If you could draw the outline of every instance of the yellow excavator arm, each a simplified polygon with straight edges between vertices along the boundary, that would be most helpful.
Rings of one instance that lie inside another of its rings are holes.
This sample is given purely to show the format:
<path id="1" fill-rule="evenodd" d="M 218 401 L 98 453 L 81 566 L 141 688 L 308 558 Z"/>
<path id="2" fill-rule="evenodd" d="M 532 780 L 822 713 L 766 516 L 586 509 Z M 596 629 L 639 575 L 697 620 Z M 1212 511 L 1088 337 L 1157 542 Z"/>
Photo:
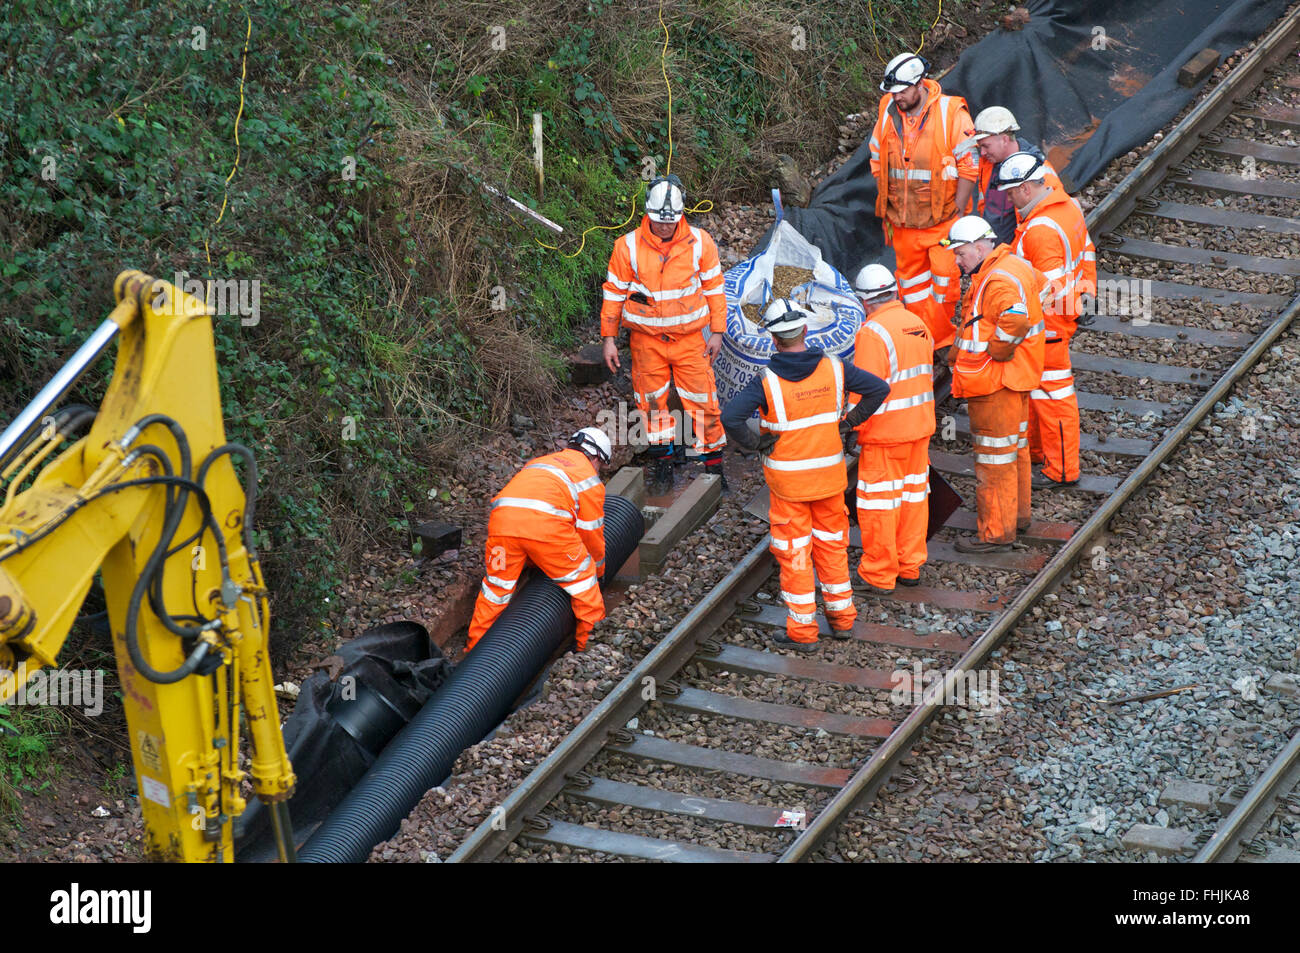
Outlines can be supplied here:
<path id="1" fill-rule="evenodd" d="M 53 666 L 97 572 L 102 576 L 144 822 L 146 855 L 155 860 L 233 861 L 232 823 L 245 809 L 246 781 L 269 808 L 283 860 L 294 859 L 286 802 L 296 785 L 280 729 L 268 651 L 269 611 L 251 529 L 258 477 L 252 452 L 225 439 L 210 312 L 202 302 L 169 283 L 127 270 L 113 284 L 117 305 L 100 327 L 0 437 L 0 672 L 0 705 L 6 704 L 42 667 Z M 52 452 L 94 412 L 54 412 L 55 404 L 116 337 L 119 341 L 114 374 L 88 434 L 51 460 Z M 233 461 L 241 461 L 250 493 L 245 497 Z"/>

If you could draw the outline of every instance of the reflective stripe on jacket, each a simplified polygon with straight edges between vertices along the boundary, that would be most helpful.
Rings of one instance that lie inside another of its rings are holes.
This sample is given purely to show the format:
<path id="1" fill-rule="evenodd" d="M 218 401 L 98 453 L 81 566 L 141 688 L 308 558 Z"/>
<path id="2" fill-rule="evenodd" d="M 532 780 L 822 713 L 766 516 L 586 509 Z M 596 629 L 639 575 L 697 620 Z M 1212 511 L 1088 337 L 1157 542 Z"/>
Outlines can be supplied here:
<path id="1" fill-rule="evenodd" d="M 898 227 L 928 228 L 956 216 L 956 188 L 959 177 L 975 182 L 978 177 L 978 147 L 973 139 L 974 129 L 964 98 L 944 95 L 938 82 L 925 78 L 926 103 L 917 117 L 904 116 L 893 103 L 892 93 L 881 98 L 878 116 L 870 141 L 871 167 L 877 182 L 876 216 Z"/>
<path id="2" fill-rule="evenodd" d="M 1049 299 L 1044 309 L 1048 340 L 1069 339 L 1075 331 L 1081 306 L 1080 295 L 1096 293 L 1096 250 L 1087 230 L 1085 218 L 1076 203 L 1066 194 L 1053 188 L 1030 211 L 1016 233 L 1015 254 L 1043 273 L 1051 284 Z"/>
<path id="3" fill-rule="evenodd" d="M 936 429 L 932 376 L 933 342 L 924 320 L 907 310 L 900 302 L 894 301 L 871 313 L 858 331 L 854 349 L 854 365 L 883 379 L 891 386 L 888 397 L 858 431 L 859 444 L 893 444 L 913 441 L 932 435 Z M 849 409 L 857 404 L 857 395 L 851 395 Z"/>
<path id="4" fill-rule="evenodd" d="M 527 463 L 492 500 L 488 526 L 489 536 L 508 536 L 539 540 L 556 539 L 574 528 L 594 561 L 599 565 L 605 559 L 604 520 L 605 488 L 589 459 L 579 450 L 568 449 L 535 458 Z"/>
<path id="5" fill-rule="evenodd" d="M 965 319 L 954 343 L 953 381 L 952 392 L 957 397 L 984 396 L 1004 387 L 1018 391 L 1031 391 L 1039 386 L 1044 364 L 1045 328 L 1042 306 L 1048 287 L 1046 277 L 1023 260 L 1015 256 L 1008 245 L 998 245 L 973 275 L 962 309 Z"/>
<path id="6" fill-rule="evenodd" d="M 678 223 L 676 231 L 666 243 L 650 233 L 648 216 L 644 216 L 640 227 L 616 240 L 603 287 L 601 334 L 605 337 L 617 337 L 621 321 L 634 330 L 675 337 L 699 332 L 708 325 L 714 333 L 726 333 L 726 302 L 722 271 L 715 242 L 705 230 L 688 225 L 684 216 Z M 643 304 L 631 299 L 638 293 L 648 300 Z"/>
<path id="7" fill-rule="evenodd" d="M 778 439 L 770 454 L 763 457 L 765 477 L 772 493 L 786 500 L 796 502 L 823 499 L 844 491 L 848 486 L 839 427 L 844 401 L 844 369 L 838 357 L 826 354 L 811 375 L 799 381 L 786 380 L 767 367 L 763 372 L 763 387 L 766 406 L 760 417 L 760 426 L 764 431 L 777 434 Z"/>

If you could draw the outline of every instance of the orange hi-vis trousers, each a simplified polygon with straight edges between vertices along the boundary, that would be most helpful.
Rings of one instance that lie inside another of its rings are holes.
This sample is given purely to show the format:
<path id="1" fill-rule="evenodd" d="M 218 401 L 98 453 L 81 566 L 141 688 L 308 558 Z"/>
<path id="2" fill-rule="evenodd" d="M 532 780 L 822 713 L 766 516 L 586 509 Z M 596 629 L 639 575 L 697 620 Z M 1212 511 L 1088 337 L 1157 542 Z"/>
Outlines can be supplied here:
<path id="1" fill-rule="evenodd" d="M 668 390 L 675 385 L 685 411 L 691 418 L 695 435 L 695 448 L 702 454 L 721 451 L 726 442 L 720 416 L 714 373 L 705 351 L 705 336 L 701 333 L 692 333 L 676 337 L 632 330 L 629 336 L 632 382 L 636 403 L 646 422 L 646 438 L 651 446 L 666 446 L 674 443 L 675 423 L 668 407 Z"/>
<path id="2" fill-rule="evenodd" d="M 1029 394 L 1024 392 L 1002 388 L 990 394 L 967 399 L 974 451 L 974 467 L 976 482 L 977 535 L 980 541 L 994 543 L 1015 542 L 1017 529 L 1028 527 L 1030 520 L 1031 473 L 1027 435 Z"/>
<path id="3" fill-rule="evenodd" d="M 545 540 L 537 540 L 506 536 L 487 536 L 485 550 L 486 576 L 476 603 L 468 634 L 466 651 L 472 650 L 477 642 L 488 630 L 510 602 L 521 574 L 527 564 L 532 564 L 569 594 L 577 621 L 575 636 L 577 649 L 583 651 L 592 628 L 605 616 L 605 608 L 594 561 L 573 529 L 568 537 Z"/>
<path id="4" fill-rule="evenodd" d="M 953 253 L 939 244 L 941 239 L 946 238 L 951 224 L 951 220 L 926 228 L 904 228 L 886 224 L 896 256 L 895 274 L 899 284 L 899 293 L 904 306 L 925 320 L 937 350 L 952 343 L 956 334 L 952 319 L 961 296 L 960 275 Z"/>
<path id="5" fill-rule="evenodd" d="M 1045 349 L 1044 370 L 1040 386 L 1031 392 L 1029 434 L 1029 449 L 1032 462 L 1043 463 L 1043 474 L 1056 481 L 1069 482 L 1079 479 L 1080 416 L 1069 352 L 1069 339 L 1048 340 Z"/>
<path id="6" fill-rule="evenodd" d="M 852 627 L 857 613 L 853 604 L 848 565 L 849 521 L 843 493 L 808 502 L 792 502 L 772 494 L 770 498 L 770 548 L 780 568 L 781 595 L 787 606 L 787 636 L 795 642 L 808 643 L 819 641 L 816 616 L 816 583 L 820 581 L 826 615 L 831 628 L 843 631 Z"/>
<path id="7" fill-rule="evenodd" d="M 858 568 L 859 575 L 868 583 L 881 589 L 893 589 L 899 577 L 916 579 L 927 558 L 926 536 L 929 522 L 929 436 L 914 441 L 892 444 L 863 444 L 858 456 L 857 514 L 863 552 Z"/>

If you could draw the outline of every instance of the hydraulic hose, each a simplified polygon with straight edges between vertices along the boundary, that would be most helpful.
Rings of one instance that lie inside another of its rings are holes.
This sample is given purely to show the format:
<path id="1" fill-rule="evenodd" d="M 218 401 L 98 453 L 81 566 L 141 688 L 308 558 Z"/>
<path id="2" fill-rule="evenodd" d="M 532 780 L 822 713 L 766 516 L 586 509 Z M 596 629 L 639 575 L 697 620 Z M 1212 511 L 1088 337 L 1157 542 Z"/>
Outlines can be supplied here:
<path id="1" fill-rule="evenodd" d="M 391 837 L 427 791 L 447 777 L 462 750 L 478 742 L 505 718 L 511 706 L 572 632 L 576 623 L 569 597 L 559 586 L 538 573 L 519 589 L 501 616 L 416 716 L 395 736 L 359 783 L 323 822 L 298 853 L 302 862 L 364 862 L 375 845 Z M 606 565 L 608 578 L 630 557 L 645 530 L 641 512 L 624 497 L 608 495 L 605 504 Z"/>

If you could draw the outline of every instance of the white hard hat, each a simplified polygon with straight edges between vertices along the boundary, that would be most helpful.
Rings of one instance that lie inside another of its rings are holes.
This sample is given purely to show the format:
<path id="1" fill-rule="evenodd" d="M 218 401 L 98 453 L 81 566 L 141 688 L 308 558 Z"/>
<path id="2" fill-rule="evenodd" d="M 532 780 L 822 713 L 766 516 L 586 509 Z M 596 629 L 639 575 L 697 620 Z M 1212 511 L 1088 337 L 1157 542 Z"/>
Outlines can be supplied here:
<path id="1" fill-rule="evenodd" d="M 650 183 L 646 198 L 646 211 L 652 221 L 663 223 L 676 223 L 682 218 L 684 211 L 684 192 L 680 181 L 675 174 L 656 179 Z"/>
<path id="2" fill-rule="evenodd" d="M 894 273 L 884 266 L 877 263 L 867 265 L 859 271 L 854 281 L 854 287 L 860 297 L 869 299 L 889 294 L 896 294 L 898 289 Z"/>
<path id="3" fill-rule="evenodd" d="M 881 91 L 889 93 L 899 92 L 921 82 L 929 70 L 929 62 L 917 54 L 908 52 L 899 54 L 888 63 L 883 79 L 879 86 Z"/>
<path id="4" fill-rule="evenodd" d="M 1046 175 L 1045 160 L 1031 153 L 1025 152 L 1017 152 L 1005 159 L 1000 165 L 993 185 L 1000 191 L 1004 191 L 1028 181 L 1042 181 Z"/>
<path id="5" fill-rule="evenodd" d="M 764 312 L 762 329 L 768 332 L 781 337 L 791 335 L 808 324 L 808 315 L 787 298 L 779 298 L 770 303 Z"/>
<path id="6" fill-rule="evenodd" d="M 570 446 L 595 456 L 605 463 L 610 461 L 612 454 L 612 446 L 609 436 L 601 429 L 594 427 L 586 427 L 575 432 L 569 439 Z"/>
<path id="7" fill-rule="evenodd" d="M 1020 128 L 1014 116 L 1007 108 L 1000 106 L 992 106 L 984 109 L 976 117 L 974 121 L 975 132 L 973 138 L 978 141 L 988 136 L 1019 131 Z"/>
<path id="8" fill-rule="evenodd" d="M 950 227 L 948 237 L 940 241 L 946 247 L 954 247 L 971 243 L 984 239 L 991 239 L 996 241 L 996 233 L 985 219 L 976 215 L 968 215 L 960 218 Z"/>

